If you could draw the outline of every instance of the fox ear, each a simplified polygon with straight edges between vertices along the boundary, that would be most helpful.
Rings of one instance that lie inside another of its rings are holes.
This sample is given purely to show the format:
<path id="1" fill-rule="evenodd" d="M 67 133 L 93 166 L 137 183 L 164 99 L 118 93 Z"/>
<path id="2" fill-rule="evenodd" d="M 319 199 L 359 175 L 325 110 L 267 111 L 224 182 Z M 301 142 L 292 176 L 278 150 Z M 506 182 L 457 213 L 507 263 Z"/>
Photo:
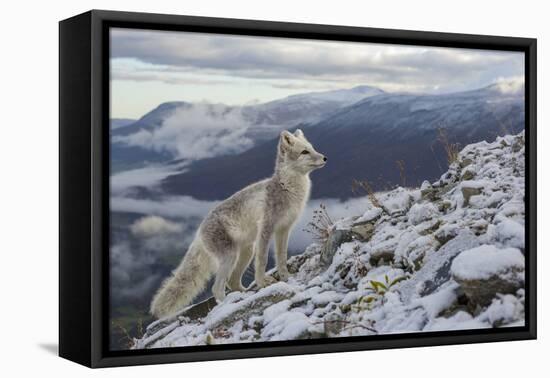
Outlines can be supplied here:
<path id="1" fill-rule="evenodd" d="M 280 136 L 279 147 L 282 152 L 283 152 L 291 148 L 294 144 L 294 139 L 295 137 L 289 132 L 285 130 L 281 132 Z"/>
<path id="2" fill-rule="evenodd" d="M 301 129 L 297 129 L 294 133 L 294 136 L 298 138 L 305 138 L 303 133 Z"/>
<path id="3" fill-rule="evenodd" d="M 285 130 L 281 132 L 281 142 L 289 146 L 292 146 L 294 143 L 294 136 L 289 132 Z"/>

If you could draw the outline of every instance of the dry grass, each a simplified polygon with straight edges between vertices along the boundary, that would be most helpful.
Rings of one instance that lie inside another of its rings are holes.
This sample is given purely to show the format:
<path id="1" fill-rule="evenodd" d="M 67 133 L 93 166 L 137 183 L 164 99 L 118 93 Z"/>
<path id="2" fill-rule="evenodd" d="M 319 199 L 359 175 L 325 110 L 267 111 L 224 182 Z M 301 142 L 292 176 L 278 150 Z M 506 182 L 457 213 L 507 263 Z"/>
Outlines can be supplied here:
<path id="1" fill-rule="evenodd" d="M 131 336 L 129 332 L 125 327 L 118 323 L 114 321 L 113 320 L 112 324 L 115 328 L 119 329 L 123 336 L 117 341 L 121 342 L 125 341 L 124 342 L 128 349 L 130 349 L 135 345 L 135 341 L 134 337 Z"/>
<path id="2" fill-rule="evenodd" d="M 354 193 L 358 193 L 360 189 L 367 193 L 367 197 L 371 202 L 373 206 L 380 208 L 382 208 L 382 206 L 377 198 L 373 189 L 368 180 L 358 180 L 354 179 L 352 183 L 352 192 Z"/>
<path id="3" fill-rule="evenodd" d="M 460 147 L 459 143 L 450 143 L 447 132 L 445 128 L 439 127 L 437 130 L 438 134 L 437 139 L 442 145 L 446 153 L 447 160 L 449 165 L 457 161 L 458 159 L 458 155 L 460 151 Z"/>
<path id="4" fill-rule="evenodd" d="M 397 159 L 396 164 L 398 168 L 402 187 L 406 187 L 406 182 L 405 165 L 405 161 L 403 160 L 398 160 Z"/>
<path id="5" fill-rule="evenodd" d="M 136 339 L 142 338 L 144 334 L 143 323 L 142 319 L 140 318 L 137 323 L 137 333 L 136 337 L 131 336 L 131 335 L 127 328 L 126 328 L 116 321 L 112 321 L 112 325 L 116 328 L 120 330 L 120 332 L 123 336 L 119 340 L 119 342 L 124 342 L 128 349 L 134 348 Z"/>
<path id="6" fill-rule="evenodd" d="M 320 243 L 325 243 L 328 239 L 331 230 L 334 223 L 329 215 L 325 205 L 321 203 L 319 210 L 315 210 L 311 221 L 307 224 L 305 229 L 303 231 L 311 234 L 314 240 Z"/>

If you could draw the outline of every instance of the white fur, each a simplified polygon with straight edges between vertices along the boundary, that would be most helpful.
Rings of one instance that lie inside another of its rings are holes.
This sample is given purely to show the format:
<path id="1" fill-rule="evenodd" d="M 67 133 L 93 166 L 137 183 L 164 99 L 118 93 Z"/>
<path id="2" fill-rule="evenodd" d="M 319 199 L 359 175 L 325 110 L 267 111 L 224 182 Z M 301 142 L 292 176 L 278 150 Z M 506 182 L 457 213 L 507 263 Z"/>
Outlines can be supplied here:
<path id="1" fill-rule="evenodd" d="M 269 284 L 265 273 L 269 243 L 273 235 L 275 240 L 275 256 L 280 280 L 286 280 L 289 275 L 286 264 L 288 239 L 293 226 L 303 210 L 309 197 L 311 186 L 309 174 L 312 170 L 323 167 L 327 158 L 317 152 L 306 139 L 300 129 L 293 134 L 283 131 L 279 142 L 277 160 L 274 174 L 271 178 L 257 182 L 246 187 L 216 206 L 204 219 L 188 252 L 179 266 L 170 278 L 165 281 L 153 299 L 151 306 L 151 313 L 160 318 L 172 315 L 188 304 L 202 291 L 210 276 L 217 270 L 216 277 L 212 290 L 214 297 L 219 301 L 224 300 L 226 287 L 234 291 L 241 291 L 245 289 L 241 284 L 242 275 L 255 255 L 255 282 L 257 286 L 263 287 Z"/>

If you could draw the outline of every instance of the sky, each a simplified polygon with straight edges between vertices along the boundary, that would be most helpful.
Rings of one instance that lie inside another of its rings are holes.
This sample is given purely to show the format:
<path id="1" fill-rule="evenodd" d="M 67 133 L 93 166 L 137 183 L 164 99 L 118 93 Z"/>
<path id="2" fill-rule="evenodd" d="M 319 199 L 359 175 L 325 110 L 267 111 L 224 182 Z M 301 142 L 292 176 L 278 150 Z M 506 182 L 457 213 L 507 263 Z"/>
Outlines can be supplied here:
<path id="1" fill-rule="evenodd" d="M 504 80 L 524 80 L 524 55 L 520 52 L 512 52 L 396 45 L 228 35 L 115 28 L 111 30 L 111 118 L 126 118 L 137 119 L 163 102 L 174 101 L 221 103 L 229 105 L 241 105 L 265 102 L 299 93 L 349 88 L 359 85 L 369 85 L 390 92 L 447 93 L 480 88 Z"/>

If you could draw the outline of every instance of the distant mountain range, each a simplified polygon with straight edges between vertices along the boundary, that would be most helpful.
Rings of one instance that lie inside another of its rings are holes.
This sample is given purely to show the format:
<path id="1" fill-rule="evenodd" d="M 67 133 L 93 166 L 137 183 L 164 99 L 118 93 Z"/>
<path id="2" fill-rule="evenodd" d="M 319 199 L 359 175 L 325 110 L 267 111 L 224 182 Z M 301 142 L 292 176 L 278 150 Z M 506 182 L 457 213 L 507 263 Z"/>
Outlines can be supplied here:
<path id="1" fill-rule="evenodd" d="M 227 113 L 236 110 L 240 111 L 243 119 L 249 126 L 244 136 L 251 139 L 256 143 L 276 138 L 282 129 L 318 122 L 338 110 L 353 103 L 371 96 L 383 94 L 382 90 L 367 86 L 359 86 L 349 89 L 299 94 L 260 104 L 239 107 L 216 104 L 206 104 L 208 117 L 221 118 Z M 112 170 L 117 171 L 141 167 L 147 164 L 165 162 L 178 157 L 168 151 L 141 147 L 127 142 L 138 133 L 148 132 L 153 133 L 161 127 L 165 121 L 178 112 L 191 109 L 198 105 L 182 101 L 164 102 L 135 122 L 126 122 L 120 119 L 112 119 L 111 126 L 112 145 L 111 154 Z"/>
<path id="2" fill-rule="evenodd" d="M 237 153 L 191 161 L 182 172 L 171 175 L 161 182 L 161 192 L 169 194 L 189 195 L 198 199 L 215 200 L 227 197 L 246 184 L 265 177 L 272 173 L 278 135 L 282 129 L 302 128 L 306 136 L 318 150 L 329 157 L 327 167 L 313 173 L 313 198 L 348 198 L 356 195 L 351 190 L 352 180 L 368 180 L 374 190 L 387 189 L 395 185 L 417 186 L 423 179 L 434 180 L 447 169 L 446 151 L 440 133 L 444 135 L 448 143 L 464 145 L 486 139 L 491 141 L 497 135 L 517 133 L 524 128 L 525 116 L 523 86 L 500 83 L 476 90 L 449 94 L 427 95 L 399 93 L 387 93 L 374 87 L 361 86 L 346 90 L 299 94 L 263 104 L 247 106 L 240 109 L 244 118 L 251 123 L 244 136 L 253 140 L 253 147 Z M 168 163 L 178 159 L 167 151 L 157 151 L 141 147 L 112 143 L 112 167 L 138 167 L 151 162 Z M 195 106 L 185 102 L 172 102 L 161 105 L 137 121 L 111 131 L 112 136 L 127 136 L 143 130 L 151 131 L 161 127 L 165 119 L 178 109 Z M 147 197 L 147 188 L 141 188 L 140 194 Z"/>

